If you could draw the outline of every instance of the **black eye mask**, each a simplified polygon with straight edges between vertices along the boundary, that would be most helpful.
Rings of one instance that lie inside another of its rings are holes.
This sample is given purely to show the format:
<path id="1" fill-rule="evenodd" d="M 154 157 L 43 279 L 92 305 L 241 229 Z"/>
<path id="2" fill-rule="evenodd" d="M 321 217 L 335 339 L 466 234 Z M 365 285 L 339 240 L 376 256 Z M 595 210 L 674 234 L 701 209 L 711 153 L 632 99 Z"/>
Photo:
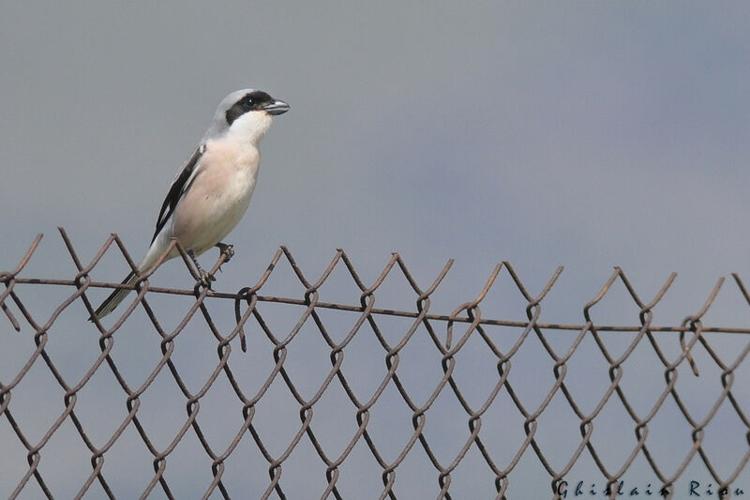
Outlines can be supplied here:
<path id="1" fill-rule="evenodd" d="M 226 111 L 225 116 L 228 125 L 230 125 L 239 117 L 248 112 L 263 109 L 263 107 L 273 102 L 273 98 L 265 92 L 261 91 L 253 91 L 244 96 L 234 104 Z"/>

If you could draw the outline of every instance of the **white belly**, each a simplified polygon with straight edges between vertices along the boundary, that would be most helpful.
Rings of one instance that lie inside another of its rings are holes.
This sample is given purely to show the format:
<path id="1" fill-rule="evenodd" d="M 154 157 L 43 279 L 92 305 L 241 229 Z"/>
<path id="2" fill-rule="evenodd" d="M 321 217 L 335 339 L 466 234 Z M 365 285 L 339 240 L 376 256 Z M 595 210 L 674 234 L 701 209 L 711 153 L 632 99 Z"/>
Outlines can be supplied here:
<path id="1" fill-rule="evenodd" d="M 191 250 L 199 255 L 223 240 L 238 224 L 248 207 L 256 183 L 258 158 L 257 151 L 248 158 L 229 155 L 222 151 L 213 151 L 209 148 L 201 162 L 202 166 L 190 188 L 178 204 L 173 215 L 172 234 L 186 250 Z"/>

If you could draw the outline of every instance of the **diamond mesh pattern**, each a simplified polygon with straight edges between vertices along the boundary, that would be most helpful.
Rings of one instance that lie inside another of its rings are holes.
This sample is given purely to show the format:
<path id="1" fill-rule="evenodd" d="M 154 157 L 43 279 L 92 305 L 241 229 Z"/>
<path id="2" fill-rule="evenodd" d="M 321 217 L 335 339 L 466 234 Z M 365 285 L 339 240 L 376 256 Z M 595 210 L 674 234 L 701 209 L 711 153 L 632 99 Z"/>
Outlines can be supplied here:
<path id="1" fill-rule="evenodd" d="M 97 288 L 114 288 L 122 285 L 94 281 L 91 273 L 107 252 L 120 252 L 132 268 L 133 262 L 118 236 L 112 235 L 89 263 L 82 263 L 65 231 L 59 230 L 77 270 L 72 280 L 27 278 L 22 275 L 42 239 L 38 236 L 14 270 L 0 273 L 2 314 L 13 329 L 32 328 L 35 348 L 16 375 L 0 381 L 0 418 L 7 419 L 14 437 L 26 452 L 28 467 L 10 490 L 11 499 L 32 491 L 34 482 L 49 499 L 54 495 L 45 477 L 61 458 L 47 453 L 49 442 L 65 423 L 72 423 L 89 453 L 91 467 L 75 498 L 83 497 L 97 485 L 111 498 L 116 497 L 109 483 L 117 471 L 104 467 L 115 443 L 138 436 L 152 457 L 153 475 L 141 491 L 144 498 L 153 494 L 175 498 L 174 487 L 181 480 L 166 473 L 175 449 L 188 435 L 197 438 L 210 463 L 212 481 L 204 485 L 203 498 L 246 496 L 233 490 L 225 474 L 225 464 L 240 447 L 254 446 L 266 462 L 265 470 L 250 470 L 246 473 L 267 478 L 259 496 L 286 498 L 284 472 L 296 448 L 311 444 L 325 471 L 325 490 L 310 493 L 310 497 L 344 498 L 339 481 L 356 446 L 366 446 L 382 479 L 382 488 L 367 497 L 397 498 L 401 467 L 409 457 L 427 461 L 435 474 L 439 498 L 451 498 L 454 473 L 470 452 L 479 452 L 498 498 L 505 498 L 521 459 L 533 457 L 548 474 L 550 497 L 559 498 L 562 483 L 576 463 L 588 454 L 615 496 L 618 483 L 637 459 L 644 459 L 667 493 L 694 461 L 704 465 L 716 483 L 716 491 L 732 486 L 750 459 L 750 422 L 734 387 L 742 382 L 734 376 L 750 349 L 749 342 L 729 362 L 721 358 L 708 335 L 750 334 L 750 328 L 709 327 L 701 322 L 725 283 L 720 278 L 700 309 L 687 316 L 679 326 L 653 325 L 653 311 L 670 289 L 676 276 L 672 273 L 654 297 L 640 298 L 623 271 L 616 267 L 594 298 L 583 307 L 583 324 L 544 323 L 541 318 L 542 304 L 563 270 L 558 268 L 538 294 L 528 290 L 509 262 L 497 264 L 476 296 L 446 315 L 431 311 L 431 298 L 453 266 L 450 260 L 427 288 L 419 286 L 400 256 L 394 253 L 373 283 L 363 282 L 346 253 L 339 249 L 317 280 L 308 279 L 285 247 L 280 248 L 256 284 L 232 293 L 213 291 L 200 285 L 196 271 L 182 249 L 183 262 L 197 283 L 192 290 L 151 286 L 148 274 L 135 285 L 136 292 L 112 316 L 117 318 L 109 329 L 98 321 L 88 327 L 98 330 L 98 356 L 78 380 L 66 379 L 46 347 L 61 314 L 77 302 L 94 312 L 86 293 Z M 139 310 L 144 311 L 159 341 L 161 355 L 138 387 L 127 380 L 113 351 L 117 331 Z M 117 381 L 126 415 L 105 440 L 93 440 L 77 407 L 79 393 L 99 371 L 109 371 Z M 47 369 L 64 394 L 60 410 L 40 438 L 32 440 L 24 422 L 31 416 L 14 410 L 14 399 L 25 386 L 21 384 L 34 367 Z M 176 343 L 191 320 L 200 317 L 215 340 L 216 366 L 197 391 L 189 389 L 184 366 L 179 369 L 173 359 Z M 181 422 L 173 422 L 171 434 L 157 437 L 142 424 L 140 413 L 143 394 L 165 373 L 175 382 L 184 399 L 186 414 Z M 313 327 L 325 344 L 331 364 L 314 393 L 304 396 L 288 366 L 289 348 L 303 329 Z M 274 383 L 281 383 L 296 403 L 300 424 L 281 451 L 273 450 L 254 416 Z M 584 339 L 592 339 L 606 363 L 608 378 L 606 389 L 591 409 L 576 400 L 567 373 Z M 731 409 L 745 428 L 736 437 L 746 449 L 729 474 L 721 475 L 704 447 L 705 430 L 722 407 Z M 520 350 L 535 337 L 542 346 L 555 377 L 540 402 L 530 405 L 519 392 L 511 374 Z M 699 344 L 718 368 L 718 392 L 705 415 L 691 412 L 676 383 L 681 365 L 698 374 L 698 366 L 691 354 Z M 561 396 L 580 424 L 578 444 L 560 465 L 554 461 L 538 436 L 540 419 Z M 638 410 L 621 384 L 628 360 L 636 349 L 646 347 L 655 354 L 665 379 L 651 381 L 658 386 L 658 395 L 646 411 Z M 394 388 L 410 414 L 411 434 L 394 455 L 384 453 L 383 436 L 371 432 L 373 409 L 389 387 Z M 399 369 L 404 351 L 417 336 L 426 333 L 439 360 L 443 376 L 431 381 L 427 397 L 416 398 Z M 454 372 L 469 341 L 477 341 L 494 359 L 496 374 L 484 401 L 471 403 Z M 670 442 L 681 455 L 677 467 L 665 467 L 654 452 L 650 427 L 667 403 L 675 405 L 692 432 L 686 447 Z M 493 404 L 504 392 L 523 421 L 523 438 L 501 464 L 488 433 L 481 432 Z M 425 431 L 438 398 L 449 396 L 459 403 L 466 426 L 459 437 L 463 443 L 449 460 L 434 450 L 434 436 Z M 226 410 L 242 417 L 228 444 L 212 442 L 200 420 L 202 401 L 219 379 L 230 383 L 234 399 L 220 402 Z M 385 370 L 367 395 L 355 390 L 344 363 L 355 337 L 374 334 L 381 349 L 370 354 L 385 361 Z M 625 459 L 613 467 L 601 454 L 607 442 L 591 439 L 607 403 L 619 400 L 631 424 L 623 433 L 632 435 Z M 337 407 L 344 420 L 357 424 L 340 451 L 333 453 L 316 432 L 316 410 L 332 388 L 343 389 L 351 405 Z M 233 367 L 245 359 L 235 349 L 247 347 L 245 330 L 271 344 L 272 370 L 250 391 L 239 382 Z M 487 296 L 499 279 L 509 279 L 526 303 L 526 321 L 484 318 L 481 311 Z M 639 325 L 596 325 L 592 312 L 618 281 L 638 308 Z M 14 289 L 19 285 L 64 286 L 71 292 L 46 319 L 39 319 Z M 376 299 L 386 278 L 399 273 L 407 280 L 416 301 L 416 309 L 393 310 L 376 307 Z M 335 270 L 345 269 L 359 290 L 359 306 L 320 301 L 320 288 Z M 164 329 L 148 300 L 161 294 L 191 297 L 192 303 L 183 319 L 172 329 Z M 263 295 L 265 285 L 283 259 L 287 261 L 305 292 L 299 297 Z M 281 304 L 299 317 L 289 331 L 275 331 L 258 305 L 265 303 Z M 223 332 L 205 304 L 209 299 L 233 302 L 235 327 Z M 357 315 L 349 331 L 334 334 L 326 325 L 323 313 Z M 383 321 L 389 315 L 411 323 L 394 341 L 384 332 Z M 609 332 L 629 332 L 627 347 L 615 355 L 603 337 Z M 678 355 L 672 356 L 658 340 L 658 336 L 679 336 Z M 493 327 L 513 327 L 520 333 L 509 341 L 489 330 Z M 550 336 L 565 334 L 572 340 L 566 350 L 557 348 Z M 749 305 L 750 296 L 739 276 L 732 275 L 740 294 Z M 230 256 L 222 253 L 210 272 L 216 272 Z M 260 328 L 247 328 L 251 318 Z"/>

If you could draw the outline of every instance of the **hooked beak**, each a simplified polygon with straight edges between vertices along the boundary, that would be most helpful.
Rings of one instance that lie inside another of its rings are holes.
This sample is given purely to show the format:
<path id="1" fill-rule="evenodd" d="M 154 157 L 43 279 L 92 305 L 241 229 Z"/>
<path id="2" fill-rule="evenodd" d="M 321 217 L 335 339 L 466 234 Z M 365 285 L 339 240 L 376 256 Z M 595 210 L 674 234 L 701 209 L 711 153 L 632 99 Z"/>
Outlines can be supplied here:
<path id="1" fill-rule="evenodd" d="M 266 105 L 263 108 L 268 114 L 273 115 L 280 115 L 287 112 L 291 108 L 286 102 L 279 100 L 274 100 L 273 102 Z"/>

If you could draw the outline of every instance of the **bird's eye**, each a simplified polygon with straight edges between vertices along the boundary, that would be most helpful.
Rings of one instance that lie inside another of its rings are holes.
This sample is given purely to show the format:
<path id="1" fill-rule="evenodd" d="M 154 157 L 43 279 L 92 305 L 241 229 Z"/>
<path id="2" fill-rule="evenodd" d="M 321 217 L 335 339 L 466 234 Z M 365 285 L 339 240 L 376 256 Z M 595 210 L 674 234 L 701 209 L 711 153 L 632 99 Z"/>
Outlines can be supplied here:
<path id="1" fill-rule="evenodd" d="M 250 99 L 249 99 L 244 102 L 244 106 L 243 107 L 247 110 L 248 110 L 252 109 L 253 105 L 253 101 Z"/>

